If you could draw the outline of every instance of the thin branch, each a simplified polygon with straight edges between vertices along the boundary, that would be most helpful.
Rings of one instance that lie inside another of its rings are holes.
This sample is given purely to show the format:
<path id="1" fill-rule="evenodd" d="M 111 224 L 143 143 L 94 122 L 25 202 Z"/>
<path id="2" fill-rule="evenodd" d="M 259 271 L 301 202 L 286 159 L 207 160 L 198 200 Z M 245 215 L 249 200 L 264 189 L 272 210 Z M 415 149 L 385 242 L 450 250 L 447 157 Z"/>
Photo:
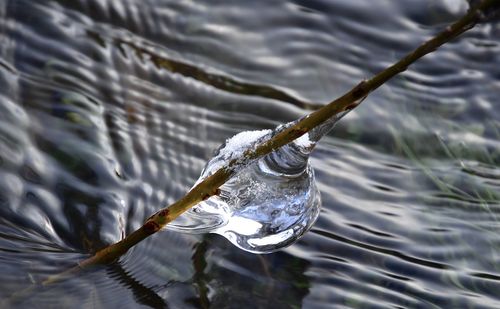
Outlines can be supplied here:
<path id="1" fill-rule="evenodd" d="M 370 79 L 362 81 L 352 89 L 337 99 L 305 117 L 294 125 L 286 129 L 253 149 L 249 149 L 241 156 L 245 160 L 235 159 L 191 189 L 185 196 L 171 205 L 160 210 L 147 219 L 143 226 L 122 240 L 99 251 L 93 256 L 81 262 L 76 266 L 62 273 L 50 277 L 41 284 L 45 285 L 60 280 L 81 270 L 86 269 L 95 265 L 111 263 L 127 252 L 132 247 L 144 239 L 160 230 L 167 224 L 175 219 L 188 209 L 218 192 L 218 188 L 234 175 L 243 166 L 268 154 L 289 143 L 323 123 L 333 116 L 356 107 L 370 93 L 382 85 L 394 76 L 406 70 L 409 66 L 420 58 L 475 26 L 481 19 L 485 11 L 500 4 L 500 0 L 484 0 L 474 7 L 464 16 L 431 39 L 427 41 L 396 63 L 377 74 Z"/>

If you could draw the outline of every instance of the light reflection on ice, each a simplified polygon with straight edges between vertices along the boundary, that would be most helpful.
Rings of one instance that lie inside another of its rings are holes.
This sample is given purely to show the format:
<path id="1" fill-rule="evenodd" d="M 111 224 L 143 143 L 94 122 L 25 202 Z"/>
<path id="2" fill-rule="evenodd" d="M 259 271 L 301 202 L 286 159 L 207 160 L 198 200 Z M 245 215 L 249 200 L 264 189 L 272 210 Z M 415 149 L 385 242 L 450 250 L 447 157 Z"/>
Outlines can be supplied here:
<path id="1" fill-rule="evenodd" d="M 238 247 L 249 252 L 260 253 L 273 252 L 293 243 L 310 228 L 318 216 L 320 208 L 320 195 L 315 182 L 314 173 L 309 161 L 309 156 L 317 141 L 328 132 L 345 113 L 343 113 L 274 152 L 246 165 L 224 184 L 220 188 L 220 194 L 203 201 L 182 215 L 166 227 L 171 230 L 192 233 L 203 233 L 208 232 L 222 235 Z M 207 164 L 200 177 L 198 183 L 235 159 L 241 162 L 244 152 L 269 139 L 274 135 L 295 123 L 278 126 L 274 131 L 268 130 L 250 131 L 242 132 L 227 140 Z"/>

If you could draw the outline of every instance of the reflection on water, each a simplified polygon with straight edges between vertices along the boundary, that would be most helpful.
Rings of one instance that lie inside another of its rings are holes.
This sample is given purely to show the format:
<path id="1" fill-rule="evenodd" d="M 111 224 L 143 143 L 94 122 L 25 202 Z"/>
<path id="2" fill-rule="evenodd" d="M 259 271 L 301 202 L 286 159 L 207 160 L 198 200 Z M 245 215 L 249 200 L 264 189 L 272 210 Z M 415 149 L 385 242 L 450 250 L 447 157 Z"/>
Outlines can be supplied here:
<path id="1" fill-rule="evenodd" d="M 138 227 L 156 209 L 182 196 L 198 177 L 205 162 L 222 141 L 240 131 L 266 129 L 297 118 L 336 96 L 395 60 L 467 10 L 466 1 L 257 1 L 237 2 L 139 1 L 52 1 L 0 0 L 0 271 L 2 275 L 1 299 L 77 262 L 88 253 L 118 240 Z M 258 256 L 241 251 L 219 236 L 188 236 L 167 231 L 154 236 L 134 248 L 117 263 L 52 286 L 11 303 L 19 307 L 36 306 L 69 307 L 77 303 L 87 307 L 229 307 L 236 302 L 243 307 L 363 307 L 469 307 L 500 308 L 499 230 L 500 206 L 500 110 L 497 103 L 500 90 L 500 32 L 498 24 L 490 23 L 474 30 L 426 58 L 376 92 L 346 118 L 318 146 L 312 160 L 322 198 L 322 211 L 312 230 L 299 243 L 271 255 Z"/>

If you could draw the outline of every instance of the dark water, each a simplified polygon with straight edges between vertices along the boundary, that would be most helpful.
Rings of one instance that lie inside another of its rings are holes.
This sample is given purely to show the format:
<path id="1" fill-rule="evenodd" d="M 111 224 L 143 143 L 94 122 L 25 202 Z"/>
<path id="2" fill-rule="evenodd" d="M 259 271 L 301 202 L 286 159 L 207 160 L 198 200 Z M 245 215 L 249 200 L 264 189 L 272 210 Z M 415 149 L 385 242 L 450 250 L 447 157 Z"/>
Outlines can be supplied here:
<path id="1" fill-rule="evenodd" d="M 100 247 L 116 241 L 139 226 L 152 212 L 182 196 L 191 187 L 213 150 L 227 138 L 242 130 L 270 128 L 301 116 L 327 102 L 394 61 L 466 11 L 466 1 L 405 0 L 401 1 L 152 1 L 70 0 L 64 1 L 0 0 L 0 298 L 4 300 L 35 282 L 67 268 Z M 500 308 L 500 24 L 492 23 L 480 26 L 426 58 L 370 96 L 356 111 L 350 113 L 317 148 L 313 160 L 324 205 L 313 230 L 296 244 L 272 255 L 255 255 L 241 251 L 219 236 L 190 236 L 163 231 L 132 249 L 120 262 L 40 290 L 8 304 L 15 307 L 156 308 L 298 308 Z"/>

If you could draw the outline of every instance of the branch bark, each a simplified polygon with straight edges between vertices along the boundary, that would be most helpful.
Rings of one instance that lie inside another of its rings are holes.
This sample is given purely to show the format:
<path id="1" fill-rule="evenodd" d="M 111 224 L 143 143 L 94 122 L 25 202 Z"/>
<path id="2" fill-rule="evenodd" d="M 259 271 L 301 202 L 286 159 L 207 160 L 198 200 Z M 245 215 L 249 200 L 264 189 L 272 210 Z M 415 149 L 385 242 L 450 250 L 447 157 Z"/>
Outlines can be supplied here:
<path id="1" fill-rule="evenodd" d="M 247 163 L 262 157 L 291 142 L 315 127 L 320 125 L 336 114 L 355 108 L 371 92 L 375 90 L 396 75 L 406 70 L 412 63 L 468 30 L 472 28 L 480 21 L 486 11 L 499 6 L 500 0 L 484 0 L 469 10 L 467 14 L 438 34 L 421 45 L 396 63 L 367 80 L 362 81 L 345 94 L 316 111 L 305 117 L 294 125 L 286 129 L 255 148 L 247 150 L 243 155 Z M 132 247 L 144 239 L 161 229 L 191 207 L 217 193 L 219 187 L 234 175 L 236 171 L 244 165 L 243 160 L 235 159 L 212 175 L 208 177 L 190 190 L 185 196 L 171 205 L 160 210 L 147 219 L 143 226 L 122 240 L 99 251 L 93 256 L 84 260 L 74 267 L 62 273 L 50 277 L 40 284 L 45 285 L 61 280 L 82 270 L 87 269 L 95 265 L 111 263 L 115 261 Z"/>

